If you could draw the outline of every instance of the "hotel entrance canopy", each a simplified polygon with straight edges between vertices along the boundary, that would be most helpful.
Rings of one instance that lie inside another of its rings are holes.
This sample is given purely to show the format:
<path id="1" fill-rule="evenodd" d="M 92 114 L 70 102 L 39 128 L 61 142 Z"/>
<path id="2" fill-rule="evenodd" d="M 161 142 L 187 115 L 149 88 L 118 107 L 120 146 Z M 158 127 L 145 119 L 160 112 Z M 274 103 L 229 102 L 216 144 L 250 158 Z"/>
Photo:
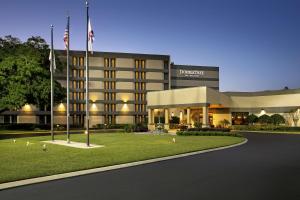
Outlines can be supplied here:
<path id="1" fill-rule="evenodd" d="M 229 106 L 230 100 L 227 96 L 213 89 L 206 87 L 196 87 L 192 88 L 177 89 L 162 91 L 148 92 L 147 96 L 148 106 L 148 127 L 151 131 L 155 128 L 154 119 L 154 109 L 164 109 L 165 117 L 165 129 L 168 129 L 169 123 L 169 108 L 186 108 L 186 113 L 187 125 L 190 126 L 191 124 L 191 108 L 197 107 L 202 109 L 202 125 L 205 127 L 209 126 L 209 117 L 208 108 L 212 105 L 216 105 L 223 108 Z"/>
<path id="2" fill-rule="evenodd" d="M 212 104 L 222 105 L 224 107 L 228 107 L 230 103 L 230 98 L 227 96 L 213 89 L 206 87 L 196 87 L 192 88 L 188 88 L 171 90 L 148 92 L 147 96 L 148 108 L 151 109 L 165 108 L 180 107 L 199 107 L 208 106 Z"/>

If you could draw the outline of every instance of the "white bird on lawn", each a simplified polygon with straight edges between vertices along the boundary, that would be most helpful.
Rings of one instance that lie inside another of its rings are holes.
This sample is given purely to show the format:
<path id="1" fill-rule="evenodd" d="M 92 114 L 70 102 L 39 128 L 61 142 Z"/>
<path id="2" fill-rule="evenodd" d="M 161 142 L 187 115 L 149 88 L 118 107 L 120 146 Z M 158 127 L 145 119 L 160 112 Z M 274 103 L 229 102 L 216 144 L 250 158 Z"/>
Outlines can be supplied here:
<path id="1" fill-rule="evenodd" d="M 174 137 L 173 139 L 173 143 L 176 143 L 176 139 Z"/>
<path id="2" fill-rule="evenodd" d="M 13 142 L 16 143 L 16 139 L 13 139 Z"/>

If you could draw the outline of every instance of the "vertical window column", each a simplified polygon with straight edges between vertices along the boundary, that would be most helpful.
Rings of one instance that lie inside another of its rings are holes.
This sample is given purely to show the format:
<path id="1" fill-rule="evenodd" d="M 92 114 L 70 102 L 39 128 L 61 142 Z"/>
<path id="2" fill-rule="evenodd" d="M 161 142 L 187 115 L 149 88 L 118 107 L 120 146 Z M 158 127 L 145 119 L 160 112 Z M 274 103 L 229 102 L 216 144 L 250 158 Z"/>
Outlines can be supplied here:
<path id="1" fill-rule="evenodd" d="M 145 72 L 145 60 L 135 60 L 135 110 L 136 114 L 135 119 L 135 123 L 141 123 L 145 122 L 146 115 L 145 117 L 144 112 L 146 112 L 146 102 L 145 96 L 146 88 L 145 81 L 146 77 Z"/>
<path id="2" fill-rule="evenodd" d="M 116 101 L 115 85 L 116 87 L 115 76 L 116 72 L 115 71 L 115 58 L 105 58 L 104 61 L 104 102 L 105 100 L 104 107 L 104 113 L 105 111 L 104 119 L 104 123 L 107 124 L 115 124 L 115 118 L 116 104 L 115 99 Z"/>

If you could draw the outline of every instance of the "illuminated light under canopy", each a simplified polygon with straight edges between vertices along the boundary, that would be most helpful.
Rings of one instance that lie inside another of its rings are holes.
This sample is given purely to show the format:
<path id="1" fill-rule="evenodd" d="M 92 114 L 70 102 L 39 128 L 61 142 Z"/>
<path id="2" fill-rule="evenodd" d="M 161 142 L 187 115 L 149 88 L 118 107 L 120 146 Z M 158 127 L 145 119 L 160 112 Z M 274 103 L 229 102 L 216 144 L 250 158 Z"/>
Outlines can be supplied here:
<path id="1" fill-rule="evenodd" d="M 92 103 L 91 107 L 91 111 L 98 111 L 98 108 L 96 104 L 94 103 Z"/>
<path id="2" fill-rule="evenodd" d="M 126 103 L 124 104 L 123 105 L 121 111 L 124 112 L 128 112 L 129 110 L 128 104 Z"/>
<path id="3" fill-rule="evenodd" d="M 31 105 L 27 104 L 26 103 L 23 107 L 23 111 L 28 112 L 32 111 L 32 109 Z"/>
<path id="4" fill-rule="evenodd" d="M 266 113 L 267 112 L 263 109 L 261 109 L 260 115 L 265 115 Z"/>
<path id="5" fill-rule="evenodd" d="M 65 105 L 62 103 L 61 102 L 58 106 L 58 111 L 62 112 L 66 111 Z"/>

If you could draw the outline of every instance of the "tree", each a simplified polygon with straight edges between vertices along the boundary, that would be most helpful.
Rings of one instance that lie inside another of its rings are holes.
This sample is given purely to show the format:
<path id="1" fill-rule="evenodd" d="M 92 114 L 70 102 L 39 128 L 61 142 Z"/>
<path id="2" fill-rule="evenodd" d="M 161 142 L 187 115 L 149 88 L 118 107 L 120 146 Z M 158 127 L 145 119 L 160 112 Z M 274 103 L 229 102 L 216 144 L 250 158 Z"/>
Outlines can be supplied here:
<path id="1" fill-rule="evenodd" d="M 275 125 L 284 124 L 285 122 L 285 120 L 283 116 L 279 114 L 274 114 L 269 118 L 271 118 L 271 122 Z"/>
<path id="2" fill-rule="evenodd" d="M 21 43 L 20 40 L 11 36 L 5 36 L 4 38 L 0 38 L 0 110 L 7 109 L 14 110 L 19 109 L 27 103 L 30 104 L 34 104 L 41 108 L 50 105 L 50 87 L 49 54 L 49 50 L 45 40 L 40 37 L 31 37 L 25 43 Z M 65 90 L 56 80 L 54 83 L 55 90 L 54 97 L 55 103 L 61 102 L 65 97 Z M 61 62 L 57 62 L 58 65 L 62 66 Z"/>
<path id="3" fill-rule="evenodd" d="M 252 124 L 252 125 L 258 121 L 258 117 L 256 115 L 252 114 L 250 114 L 247 118 L 247 120 L 248 124 Z"/>
<path id="4" fill-rule="evenodd" d="M 270 116 L 269 116 L 265 114 L 263 115 L 258 118 L 258 122 L 262 124 L 268 124 L 272 123 Z"/>

